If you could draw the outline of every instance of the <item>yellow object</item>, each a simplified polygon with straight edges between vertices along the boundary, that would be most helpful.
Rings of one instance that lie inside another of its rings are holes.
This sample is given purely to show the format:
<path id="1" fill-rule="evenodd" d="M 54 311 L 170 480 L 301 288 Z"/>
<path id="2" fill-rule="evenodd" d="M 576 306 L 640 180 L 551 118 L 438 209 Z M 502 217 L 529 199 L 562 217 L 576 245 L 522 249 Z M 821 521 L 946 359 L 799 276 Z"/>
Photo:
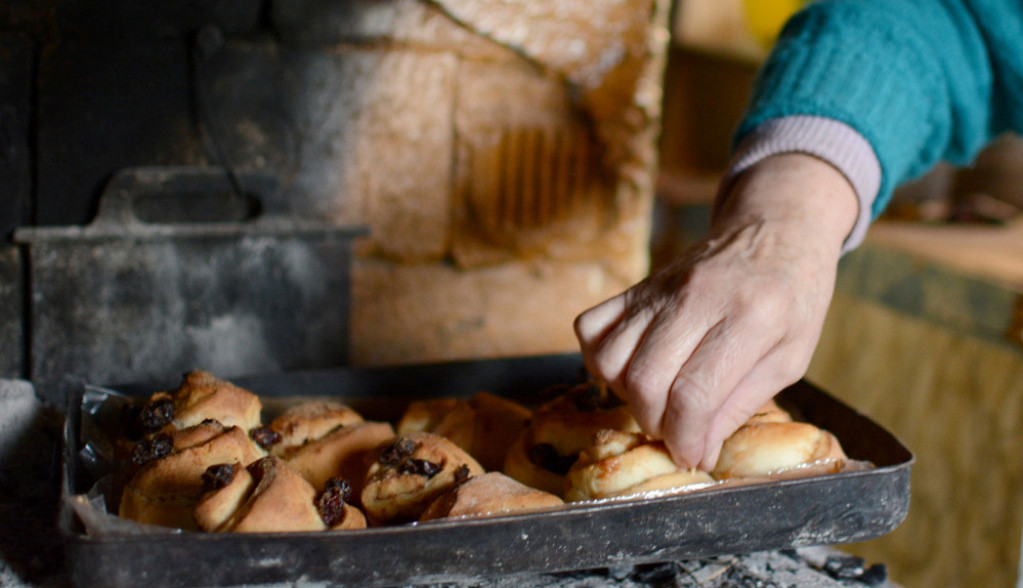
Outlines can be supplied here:
<path id="1" fill-rule="evenodd" d="M 763 47 L 768 48 L 772 46 L 785 23 L 803 4 L 803 0 L 744 0 L 745 14 L 750 33 Z"/>

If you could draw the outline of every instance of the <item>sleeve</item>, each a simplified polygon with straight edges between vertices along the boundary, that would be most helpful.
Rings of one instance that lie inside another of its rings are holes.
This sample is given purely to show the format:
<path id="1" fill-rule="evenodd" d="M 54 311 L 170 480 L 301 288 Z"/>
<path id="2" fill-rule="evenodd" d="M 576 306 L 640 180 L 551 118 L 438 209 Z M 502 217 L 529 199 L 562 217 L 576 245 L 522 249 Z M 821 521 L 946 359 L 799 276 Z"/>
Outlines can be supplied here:
<path id="1" fill-rule="evenodd" d="M 852 185 L 859 201 L 859 212 L 855 225 L 843 244 L 843 252 L 847 252 L 862 243 L 871 222 L 872 205 L 879 189 L 881 178 L 881 167 L 870 144 L 856 131 L 844 123 L 823 117 L 797 115 L 769 120 L 746 135 L 737 147 L 721 184 L 721 193 L 726 194 L 733 180 L 744 171 L 763 159 L 776 154 L 794 152 L 807 153 L 828 162 L 840 171 Z"/>
<path id="2" fill-rule="evenodd" d="M 746 112 L 735 136 L 736 145 L 749 149 L 749 141 L 764 139 L 762 125 L 778 118 L 801 116 L 825 117 L 848 127 L 871 146 L 881 170 L 875 195 L 860 194 L 861 202 L 870 202 L 870 219 L 875 218 L 885 208 L 896 185 L 924 173 L 942 158 L 955 163 L 967 163 L 993 135 L 992 113 L 993 73 L 985 39 L 973 13 L 964 3 L 951 0 L 914 1 L 866 0 L 835 0 L 812 3 L 790 20 L 759 74 Z M 841 164 L 842 154 L 828 156 L 850 177 Z M 799 150 L 814 152 L 804 145 Z M 857 230 L 865 230 L 858 221 Z"/>

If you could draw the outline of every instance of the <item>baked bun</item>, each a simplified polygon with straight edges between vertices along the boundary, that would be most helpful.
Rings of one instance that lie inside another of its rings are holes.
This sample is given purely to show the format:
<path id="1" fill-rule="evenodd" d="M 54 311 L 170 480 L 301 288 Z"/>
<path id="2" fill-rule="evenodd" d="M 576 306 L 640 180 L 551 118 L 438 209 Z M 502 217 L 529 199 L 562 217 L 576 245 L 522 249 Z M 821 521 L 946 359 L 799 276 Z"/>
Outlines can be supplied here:
<path id="1" fill-rule="evenodd" d="M 193 530 L 198 529 L 191 513 L 202 492 L 202 475 L 209 466 L 224 463 L 251 463 L 264 455 L 240 426 L 226 427 L 218 421 L 206 421 L 198 425 L 180 430 L 170 430 L 139 442 L 132 457 L 140 467 L 123 489 L 119 507 L 119 516 L 143 523 Z"/>
<path id="2" fill-rule="evenodd" d="M 715 481 L 709 474 L 701 470 L 680 468 L 672 459 L 663 442 L 653 440 L 643 433 L 628 433 L 606 429 L 598 432 L 592 446 L 581 452 L 579 458 L 567 474 L 565 500 L 571 502 L 615 497 L 653 491 L 675 490 L 700 484 L 709 484 Z"/>
<path id="3" fill-rule="evenodd" d="M 436 434 L 419 432 L 406 434 L 388 441 L 378 448 L 377 457 L 370 468 L 361 495 L 361 504 L 370 523 L 375 526 L 414 521 L 418 519 L 433 500 L 460 481 L 484 473 L 483 467 L 466 452 L 449 440 Z"/>
<path id="4" fill-rule="evenodd" d="M 533 412 L 528 425 L 509 450 L 503 468 L 504 473 L 525 484 L 560 495 L 564 492 L 565 474 L 578 457 L 579 453 L 591 445 L 597 432 L 604 429 L 626 432 L 639 432 L 640 428 L 627 407 L 603 385 L 588 383 L 569 388 L 552 400 L 542 405 Z"/>
<path id="5" fill-rule="evenodd" d="M 450 397 L 441 397 L 410 401 L 395 428 L 398 435 L 416 432 L 433 432 L 449 413 L 461 406 L 467 405 L 465 399 Z"/>
<path id="6" fill-rule="evenodd" d="M 481 391 L 466 399 L 442 398 L 421 400 L 410 403 L 396 429 L 398 435 L 416 432 L 429 432 L 445 437 L 469 453 L 488 471 L 499 470 L 503 467 L 508 450 L 525 428 L 531 414 L 529 409 L 514 401 Z"/>
<path id="7" fill-rule="evenodd" d="M 318 497 L 316 502 L 318 511 L 328 529 L 334 531 L 363 529 L 367 527 L 367 521 L 364 513 L 349 502 L 354 494 L 348 481 L 337 476 L 327 481 L 324 489 Z"/>
<path id="8" fill-rule="evenodd" d="M 793 420 L 791 414 L 786 411 L 779 406 L 774 399 L 771 399 L 756 411 L 744 424 L 752 424 L 778 422 L 790 422 Z"/>
<path id="9" fill-rule="evenodd" d="M 168 392 L 164 391 L 153 394 L 146 406 L 142 409 L 140 417 L 143 432 L 149 434 L 165 430 L 169 427 L 183 429 L 197 425 L 206 420 L 216 420 L 227 426 L 237 426 L 246 431 L 260 425 L 262 405 L 258 396 L 229 382 L 215 377 L 209 372 L 194 370 L 186 374 L 177 390 Z"/>
<path id="10" fill-rule="evenodd" d="M 340 402 L 328 400 L 309 400 L 295 405 L 287 409 L 269 423 L 266 427 L 253 430 L 251 435 L 273 455 L 286 457 L 299 448 L 308 443 L 326 436 L 337 428 L 363 422 L 362 416 L 352 408 Z"/>
<path id="11" fill-rule="evenodd" d="M 318 491 L 322 491 L 330 478 L 340 477 L 350 481 L 355 498 L 360 495 L 363 482 L 375 453 L 380 444 L 394 437 L 393 427 L 386 422 L 365 421 L 337 428 L 323 437 L 307 443 L 293 450 L 286 459 L 289 466 L 293 468 Z"/>
<path id="12" fill-rule="evenodd" d="M 785 474 L 796 475 L 814 475 L 821 473 L 840 471 L 846 458 L 838 440 L 829 432 L 805 422 L 768 422 L 743 425 L 725 441 L 712 475 L 718 479 L 761 477 L 781 477 Z"/>
<path id="13" fill-rule="evenodd" d="M 473 443 L 475 411 L 466 399 L 445 397 L 412 401 L 404 412 L 395 429 L 398 436 L 414 433 L 424 432 L 436 434 L 445 437 L 466 451 L 471 451 Z"/>
<path id="14" fill-rule="evenodd" d="M 528 432 L 524 432 L 513 444 L 506 455 L 502 471 L 510 477 L 528 486 L 561 496 L 565 485 L 565 476 L 578 456 L 574 455 L 566 456 L 559 455 L 551 445 L 533 445 Z"/>
<path id="15" fill-rule="evenodd" d="M 565 504 L 558 496 L 525 485 L 499 472 L 491 472 L 469 478 L 455 485 L 432 502 L 418 520 L 423 521 L 453 517 L 479 517 L 531 511 L 559 506 Z"/>
<path id="16" fill-rule="evenodd" d="M 470 397 L 469 402 L 475 413 L 472 446 L 469 452 L 489 471 L 498 471 L 502 469 L 509 449 L 525 430 L 532 415 L 528 408 L 512 400 L 500 397 L 482 390 Z"/>
<path id="17" fill-rule="evenodd" d="M 276 456 L 267 456 L 244 467 L 239 463 L 218 464 L 207 469 L 203 476 L 205 493 L 194 509 L 194 518 L 202 531 L 246 533 L 250 532 L 316 531 L 327 528 L 315 505 L 316 493 L 312 486 Z"/>

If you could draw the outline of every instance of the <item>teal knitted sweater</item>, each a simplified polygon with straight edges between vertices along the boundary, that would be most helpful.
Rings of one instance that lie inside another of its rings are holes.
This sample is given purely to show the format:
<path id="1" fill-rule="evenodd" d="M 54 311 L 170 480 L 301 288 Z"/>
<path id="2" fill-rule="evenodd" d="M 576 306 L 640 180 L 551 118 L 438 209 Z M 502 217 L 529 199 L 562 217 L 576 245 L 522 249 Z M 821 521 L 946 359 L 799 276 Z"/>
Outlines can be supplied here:
<path id="1" fill-rule="evenodd" d="M 881 166 L 881 184 L 871 212 L 875 218 L 886 206 L 896 186 L 925 172 L 941 159 L 957 164 L 968 163 L 991 138 L 1006 130 L 1023 132 L 1023 0 L 828 0 L 811 4 L 790 20 L 761 71 L 747 111 L 736 134 L 736 142 L 766 120 L 793 115 L 814 115 L 839 120 L 859 132 L 873 147 Z"/>

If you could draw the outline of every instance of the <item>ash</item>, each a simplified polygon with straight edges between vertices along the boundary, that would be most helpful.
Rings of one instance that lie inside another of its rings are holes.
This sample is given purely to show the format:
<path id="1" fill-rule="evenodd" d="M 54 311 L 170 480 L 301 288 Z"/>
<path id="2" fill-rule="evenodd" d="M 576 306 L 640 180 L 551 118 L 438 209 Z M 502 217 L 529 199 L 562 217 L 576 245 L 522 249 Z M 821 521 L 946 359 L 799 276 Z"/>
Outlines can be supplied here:
<path id="1" fill-rule="evenodd" d="M 888 580 L 885 567 L 881 564 L 869 565 L 860 558 L 826 547 L 807 548 L 651 564 L 632 567 L 547 574 L 520 574 L 492 580 L 421 585 L 414 588 L 519 588 L 523 586 L 538 588 L 668 588 L 689 587 L 712 588 L 843 588 L 877 586 L 885 588 L 897 588 Z"/>

